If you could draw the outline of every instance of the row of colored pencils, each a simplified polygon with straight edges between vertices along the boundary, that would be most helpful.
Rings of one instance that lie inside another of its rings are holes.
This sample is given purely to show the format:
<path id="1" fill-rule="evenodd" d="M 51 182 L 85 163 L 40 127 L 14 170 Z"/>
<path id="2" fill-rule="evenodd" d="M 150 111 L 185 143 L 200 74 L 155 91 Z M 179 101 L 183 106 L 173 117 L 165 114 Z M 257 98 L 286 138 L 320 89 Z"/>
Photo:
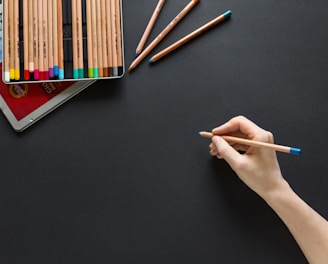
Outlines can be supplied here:
<path id="1" fill-rule="evenodd" d="M 115 76 L 119 75 L 118 69 L 123 67 L 121 25 L 120 0 L 85 0 L 86 4 L 87 44 L 88 78 L 97 78 Z M 73 28 L 73 51 L 75 54 L 73 60 L 74 76 L 76 76 L 76 70 L 77 68 L 79 73 L 78 77 L 82 78 L 83 58 L 80 57 L 83 55 L 81 44 L 82 46 L 82 26 L 78 22 L 76 29 L 78 33 L 74 33 L 74 26 Z M 72 7 L 74 10 L 74 1 L 77 3 L 77 21 L 80 21 L 82 14 L 79 6 L 81 2 L 81 0 L 72 0 Z M 74 41 L 74 36 L 76 37 L 76 41 Z M 78 48 L 74 48 L 75 44 Z"/>
<path id="2" fill-rule="evenodd" d="M 63 45 L 62 24 L 62 0 L 54 0 L 50 1 L 46 0 L 7 0 L 3 2 L 4 13 L 3 11 L 4 21 L 4 67 L 5 81 L 19 81 L 22 79 L 21 72 L 21 60 L 23 60 L 23 80 L 47 80 L 55 78 L 64 79 Z M 23 51 L 21 54 L 20 37 L 20 9 L 22 4 L 22 9 L 23 46 L 22 44 Z"/>
<path id="3" fill-rule="evenodd" d="M 119 75 L 119 69 L 123 67 L 121 27 L 121 13 L 120 0 L 72 0 L 68 1 L 58 0 L 4 0 L 3 8 L 4 22 L 4 74 L 6 82 L 23 80 L 30 81 L 71 79 L 109 77 Z M 65 21 L 65 14 L 69 10 L 69 21 Z M 66 22 L 71 24 L 71 30 L 67 28 Z M 68 43 L 71 47 L 65 49 Z"/>

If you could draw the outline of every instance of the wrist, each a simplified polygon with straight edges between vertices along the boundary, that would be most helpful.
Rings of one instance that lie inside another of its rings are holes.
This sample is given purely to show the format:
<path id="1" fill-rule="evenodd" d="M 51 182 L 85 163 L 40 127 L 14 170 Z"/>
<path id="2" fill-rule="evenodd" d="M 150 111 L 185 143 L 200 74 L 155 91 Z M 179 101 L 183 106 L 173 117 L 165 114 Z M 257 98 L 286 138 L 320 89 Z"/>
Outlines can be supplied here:
<path id="1" fill-rule="evenodd" d="M 260 193 L 258 194 L 269 204 L 270 204 L 284 200 L 288 198 L 293 191 L 287 181 L 282 177 L 280 179 L 275 182 L 271 188 Z"/>

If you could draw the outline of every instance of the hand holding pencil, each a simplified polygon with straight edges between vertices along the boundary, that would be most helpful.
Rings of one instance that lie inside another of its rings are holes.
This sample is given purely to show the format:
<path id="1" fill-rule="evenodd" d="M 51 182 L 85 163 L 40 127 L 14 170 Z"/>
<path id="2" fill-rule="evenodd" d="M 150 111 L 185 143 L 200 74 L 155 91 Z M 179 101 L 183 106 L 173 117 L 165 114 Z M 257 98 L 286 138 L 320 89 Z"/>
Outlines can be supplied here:
<path id="1" fill-rule="evenodd" d="M 275 151 L 273 148 L 264 146 L 250 146 L 247 142 L 258 142 L 273 145 L 273 134 L 264 130 L 248 119 L 242 116 L 238 116 L 233 118 L 224 124 L 212 130 L 211 135 L 210 154 L 220 159 L 224 159 L 244 182 L 252 189 L 260 195 L 264 195 L 271 189 L 275 187 L 277 183 L 283 181 Z M 243 138 L 247 139 L 246 144 L 241 142 L 235 141 L 236 143 L 224 139 L 223 135 L 235 136 L 237 138 Z M 237 151 L 244 151 L 246 154 L 241 154 Z M 209 134 L 205 134 L 205 136 L 210 136 Z"/>

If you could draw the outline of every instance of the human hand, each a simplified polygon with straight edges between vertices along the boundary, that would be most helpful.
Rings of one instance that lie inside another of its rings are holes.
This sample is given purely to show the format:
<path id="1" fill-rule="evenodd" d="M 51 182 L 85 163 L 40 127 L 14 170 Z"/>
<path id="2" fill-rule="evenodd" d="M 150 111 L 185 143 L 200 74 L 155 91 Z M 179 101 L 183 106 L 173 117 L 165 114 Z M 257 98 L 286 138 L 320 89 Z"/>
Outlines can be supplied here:
<path id="1" fill-rule="evenodd" d="M 274 142 L 272 133 L 264 130 L 248 119 L 242 116 L 238 116 L 233 118 L 226 123 L 212 130 L 212 133 L 216 135 L 212 137 L 212 142 L 210 145 L 210 154 L 220 159 L 225 159 L 231 167 L 237 174 L 242 181 L 262 197 L 271 192 L 276 190 L 282 183 L 286 184 L 286 183 L 281 174 L 275 151 L 270 149 L 254 147 L 237 144 L 230 144 L 220 137 L 220 135 L 227 135 L 270 143 Z M 240 151 L 244 154 L 239 153 Z"/>

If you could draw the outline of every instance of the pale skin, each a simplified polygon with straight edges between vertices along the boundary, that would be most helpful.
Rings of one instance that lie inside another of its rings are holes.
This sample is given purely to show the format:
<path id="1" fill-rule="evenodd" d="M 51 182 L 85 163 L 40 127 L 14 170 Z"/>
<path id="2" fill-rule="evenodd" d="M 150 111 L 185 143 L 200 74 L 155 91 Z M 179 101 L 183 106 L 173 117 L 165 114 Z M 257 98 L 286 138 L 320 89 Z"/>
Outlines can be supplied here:
<path id="1" fill-rule="evenodd" d="M 213 135 L 210 147 L 210 154 L 220 159 L 224 159 L 231 167 L 244 183 L 266 201 L 269 206 L 273 209 L 286 225 L 300 247 L 310 264 L 326 264 L 328 260 L 328 222 L 300 198 L 292 189 L 282 175 L 276 155 L 275 150 L 261 148 L 251 147 L 236 144 L 231 145 L 221 138 L 220 135 L 231 135 L 270 143 L 274 143 L 274 141 L 272 133 L 264 130 L 248 119 L 242 116 L 238 116 L 233 118 L 226 123 L 212 130 Z M 241 150 L 244 154 L 239 154 Z"/>

